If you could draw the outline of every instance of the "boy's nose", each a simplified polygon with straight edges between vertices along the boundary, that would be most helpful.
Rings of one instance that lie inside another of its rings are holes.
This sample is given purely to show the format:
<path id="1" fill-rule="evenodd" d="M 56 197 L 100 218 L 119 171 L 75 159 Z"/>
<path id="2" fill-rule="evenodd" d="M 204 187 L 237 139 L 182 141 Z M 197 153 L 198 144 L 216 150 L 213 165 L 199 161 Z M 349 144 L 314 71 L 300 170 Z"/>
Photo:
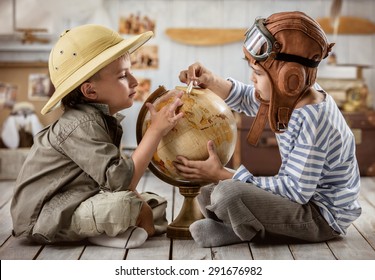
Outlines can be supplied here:
<path id="1" fill-rule="evenodd" d="M 138 82 L 136 78 L 131 74 L 129 74 L 129 78 L 128 79 L 129 83 L 129 87 L 133 88 L 137 86 L 138 86 Z"/>

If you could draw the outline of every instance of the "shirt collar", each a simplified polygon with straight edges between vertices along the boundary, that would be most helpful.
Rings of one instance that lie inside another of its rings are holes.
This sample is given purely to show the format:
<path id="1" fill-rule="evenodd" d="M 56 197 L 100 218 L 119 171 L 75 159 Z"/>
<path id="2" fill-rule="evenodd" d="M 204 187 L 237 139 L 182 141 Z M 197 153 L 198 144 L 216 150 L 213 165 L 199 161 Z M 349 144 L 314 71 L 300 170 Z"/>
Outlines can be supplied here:
<path id="1" fill-rule="evenodd" d="M 105 114 L 105 115 L 112 116 L 111 114 L 110 115 L 109 106 L 107 104 L 99 103 L 90 103 L 90 105 L 91 105 L 99 110 Z M 113 117 L 115 117 L 120 123 L 125 117 L 124 115 L 120 113 L 117 113 L 113 115 Z"/>

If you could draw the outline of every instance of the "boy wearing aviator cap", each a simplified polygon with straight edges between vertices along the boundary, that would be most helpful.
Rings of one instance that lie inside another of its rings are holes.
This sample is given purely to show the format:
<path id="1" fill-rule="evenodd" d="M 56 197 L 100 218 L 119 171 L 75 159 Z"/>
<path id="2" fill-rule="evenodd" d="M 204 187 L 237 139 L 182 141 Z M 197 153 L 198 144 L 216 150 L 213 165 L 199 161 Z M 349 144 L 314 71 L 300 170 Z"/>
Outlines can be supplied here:
<path id="1" fill-rule="evenodd" d="M 181 175 L 191 180 L 204 181 L 212 184 L 202 188 L 198 200 L 202 211 L 206 218 L 193 223 L 190 228 L 193 237 L 200 246 L 206 247 L 226 245 L 245 241 L 260 242 L 320 242 L 346 234 L 347 228 L 361 215 L 361 208 L 357 200 L 360 187 L 360 177 L 356 158 L 354 137 L 332 97 L 315 83 L 317 68 L 320 61 L 327 57 L 333 45 L 328 43 L 326 36 L 317 22 L 301 12 L 284 12 L 274 14 L 266 19 L 257 19 L 246 35 L 243 48 L 246 60 L 253 71 L 251 78 L 253 85 L 247 85 L 230 78 L 226 80 L 215 75 L 198 63 L 194 64 L 180 73 L 180 80 L 187 83 L 193 80 L 198 85 L 216 92 L 233 110 L 256 117 L 248 135 L 248 141 L 255 146 L 267 121 L 275 133 L 282 161 L 278 174 L 270 177 L 255 176 L 243 166 L 233 171 L 224 168 L 217 157 L 213 143 L 208 143 L 209 158 L 205 161 L 192 161 L 183 157 L 177 157 L 175 165 Z"/>
<path id="2" fill-rule="evenodd" d="M 182 104 L 180 99 L 181 93 L 172 90 L 167 96 L 175 95 L 175 102 L 157 112 L 152 104 L 147 104 L 151 114 L 151 126 L 130 158 L 122 157 L 119 148 L 122 132 L 120 122 L 124 117 L 116 113 L 132 106 L 137 81 L 131 73 L 130 55 L 152 37 L 153 32 L 147 32 L 125 40 L 117 33 L 105 27 L 97 25 L 82 25 L 63 33 L 50 53 L 49 64 L 49 72 L 55 91 L 41 112 L 45 114 L 62 104 L 64 112 L 59 119 L 36 135 L 33 145 L 18 177 L 14 196 L 11 206 L 11 212 L 15 236 L 24 236 L 31 240 L 44 244 L 59 242 L 77 241 L 87 238 L 95 244 L 114 247 L 133 248 L 142 245 L 148 237 L 165 231 L 167 222 L 160 207 L 166 207 L 165 199 L 153 193 L 137 194 L 136 187 L 152 157 L 162 136 L 175 126 L 183 114 L 175 114 L 175 109 Z M 158 206 L 157 211 L 160 217 L 153 216 L 152 206 Z M 154 224 L 155 217 L 158 223 Z"/>

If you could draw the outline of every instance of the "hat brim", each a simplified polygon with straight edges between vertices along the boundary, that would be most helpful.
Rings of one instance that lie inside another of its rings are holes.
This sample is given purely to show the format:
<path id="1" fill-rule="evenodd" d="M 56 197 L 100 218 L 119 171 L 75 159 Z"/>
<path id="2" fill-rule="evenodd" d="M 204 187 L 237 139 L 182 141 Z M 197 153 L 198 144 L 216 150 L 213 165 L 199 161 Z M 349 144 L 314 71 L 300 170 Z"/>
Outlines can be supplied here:
<path id="1" fill-rule="evenodd" d="M 70 76 L 63 82 L 59 86 L 55 91 L 44 107 L 42 108 L 41 113 L 43 116 L 54 109 L 59 106 L 61 99 L 84 82 L 91 77 L 101 69 L 109 64 L 118 58 L 126 52 L 132 53 L 148 41 L 153 35 L 153 31 L 148 31 L 141 34 L 124 40 L 117 44 L 107 49 L 78 69 L 74 74 Z"/>

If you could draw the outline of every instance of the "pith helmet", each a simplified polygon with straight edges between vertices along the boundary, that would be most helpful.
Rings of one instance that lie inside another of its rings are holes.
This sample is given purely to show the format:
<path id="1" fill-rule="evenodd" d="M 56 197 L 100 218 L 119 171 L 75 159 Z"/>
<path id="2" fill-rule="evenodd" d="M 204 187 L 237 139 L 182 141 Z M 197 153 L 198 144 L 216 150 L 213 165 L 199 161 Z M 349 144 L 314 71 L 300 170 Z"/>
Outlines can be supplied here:
<path id="1" fill-rule="evenodd" d="M 61 99 L 100 70 L 127 52 L 132 53 L 145 43 L 153 36 L 153 32 L 149 31 L 126 39 L 122 37 L 116 32 L 104 26 L 91 24 L 76 27 L 66 31 L 62 34 L 50 53 L 49 60 L 49 72 L 51 80 L 55 88 L 55 91 L 40 113 L 45 114 L 57 107 Z"/>

